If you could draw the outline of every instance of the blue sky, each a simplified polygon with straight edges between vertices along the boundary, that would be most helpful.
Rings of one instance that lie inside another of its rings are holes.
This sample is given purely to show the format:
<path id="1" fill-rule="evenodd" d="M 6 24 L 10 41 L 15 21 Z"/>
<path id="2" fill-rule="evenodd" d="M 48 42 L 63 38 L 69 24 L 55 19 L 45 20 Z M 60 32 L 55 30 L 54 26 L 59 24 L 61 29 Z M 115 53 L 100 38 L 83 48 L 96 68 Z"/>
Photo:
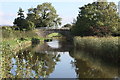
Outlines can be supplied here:
<path id="1" fill-rule="evenodd" d="M 36 7 L 38 4 L 42 4 L 44 2 L 51 2 L 53 6 L 54 6 L 57 11 L 57 13 L 62 19 L 62 25 L 66 24 L 67 23 L 71 23 L 73 20 L 74 19 L 76 18 L 79 10 L 79 6 L 80 7 L 84 5 L 92 2 L 96 0 L 92 0 L 86 1 L 88 0 L 84 1 L 86 0 L 82 1 L 78 1 L 80 0 L 74 1 L 73 0 L 71 1 L 72 0 L 66 1 L 68 0 L 64 1 L 66 0 L 62 1 L 64 0 L 58 1 L 60 0 L 56 1 L 45 0 L 43 1 L 41 0 L 37 1 L 33 0 L 35 1 L 29 1 L 29 2 L 22 0 L 16 1 L 12 0 L 14 1 L 3 1 L 1 0 L 0 3 L 0 25 L 13 25 L 13 22 L 16 17 L 17 17 L 17 13 L 20 6 L 25 12 L 26 13 L 27 13 L 27 9 L 32 7 Z M 115 3 L 118 4 L 118 0 L 114 0 Z M 111 3 L 111 0 L 107 0 L 110 1 Z"/>

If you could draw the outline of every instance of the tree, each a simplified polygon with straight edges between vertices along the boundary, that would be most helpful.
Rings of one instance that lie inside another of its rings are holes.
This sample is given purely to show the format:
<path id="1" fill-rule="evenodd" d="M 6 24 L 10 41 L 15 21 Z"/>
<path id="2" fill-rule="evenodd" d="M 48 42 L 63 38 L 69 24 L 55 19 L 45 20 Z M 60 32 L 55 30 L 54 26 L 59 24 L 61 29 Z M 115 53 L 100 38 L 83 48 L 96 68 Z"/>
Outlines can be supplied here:
<path id="1" fill-rule="evenodd" d="M 22 8 L 19 8 L 18 14 L 19 18 L 24 19 L 25 17 L 24 16 L 24 12 L 23 14 L 24 10 L 23 12 Z"/>
<path id="2" fill-rule="evenodd" d="M 63 23 L 61 23 L 62 18 L 55 18 L 54 22 L 53 20 L 54 23 L 53 23 L 55 27 L 56 28 Z"/>
<path id="3" fill-rule="evenodd" d="M 34 23 L 25 19 L 24 15 L 23 11 L 24 12 L 21 7 L 20 9 L 19 7 L 18 16 L 20 16 L 16 18 L 13 23 L 15 25 L 14 29 L 15 27 L 15 30 L 30 30 L 34 29 Z"/>
<path id="4" fill-rule="evenodd" d="M 80 9 L 79 13 L 77 17 L 77 20 L 74 27 L 72 27 L 72 32 L 76 35 L 86 36 L 93 35 L 103 36 L 106 35 L 110 35 L 110 34 L 118 32 L 118 24 L 119 16 L 117 12 L 117 9 L 115 3 L 111 2 L 107 3 L 109 2 L 93 2 L 92 4 L 88 4 L 80 8 L 78 9 Z"/>
<path id="5" fill-rule="evenodd" d="M 55 9 L 51 4 L 52 3 L 44 3 L 40 5 L 37 5 L 37 8 L 29 8 L 28 10 L 27 19 L 33 22 L 36 26 L 37 27 L 51 27 L 61 25 L 61 18 L 59 17 L 58 16 Z"/>
<path id="6" fill-rule="evenodd" d="M 38 13 L 36 8 L 29 8 L 28 11 L 27 18 L 26 19 L 32 22 L 37 26 L 39 26 L 40 22 L 39 19 L 40 17 Z"/>

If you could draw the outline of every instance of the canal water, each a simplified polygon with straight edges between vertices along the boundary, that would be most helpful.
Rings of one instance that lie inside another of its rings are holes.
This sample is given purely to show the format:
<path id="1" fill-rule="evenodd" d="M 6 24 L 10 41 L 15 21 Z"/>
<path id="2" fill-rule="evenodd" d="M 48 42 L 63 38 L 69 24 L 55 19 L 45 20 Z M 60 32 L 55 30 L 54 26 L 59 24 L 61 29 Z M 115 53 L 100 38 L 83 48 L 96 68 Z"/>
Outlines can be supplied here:
<path id="1" fill-rule="evenodd" d="M 119 78 L 120 76 L 118 73 L 118 69 L 117 65 L 113 65 L 109 63 L 104 61 L 97 56 L 91 56 L 90 53 L 87 53 L 85 52 L 74 48 L 71 42 L 62 41 L 58 40 L 52 40 L 54 41 L 43 43 L 41 43 L 37 45 L 31 46 L 25 49 L 21 50 L 15 54 L 14 55 L 6 54 L 3 59 L 4 60 L 4 64 L 2 66 L 2 70 L 4 70 L 0 75 L 3 78 L 42 78 Z"/>

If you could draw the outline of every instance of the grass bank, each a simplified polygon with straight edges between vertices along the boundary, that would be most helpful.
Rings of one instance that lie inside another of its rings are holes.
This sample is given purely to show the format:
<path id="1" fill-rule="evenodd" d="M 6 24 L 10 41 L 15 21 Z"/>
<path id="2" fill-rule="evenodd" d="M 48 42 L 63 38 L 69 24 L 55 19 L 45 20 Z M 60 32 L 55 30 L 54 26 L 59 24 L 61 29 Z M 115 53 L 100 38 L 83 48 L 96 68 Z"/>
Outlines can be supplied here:
<path id="1" fill-rule="evenodd" d="M 86 52 L 89 52 L 89 54 L 95 56 L 99 56 L 99 58 L 108 58 L 106 59 L 113 61 L 111 60 L 115 60 L 117 64 L 118 59 L 120 56 L 118 55 L 120 55 L 118 50 L 119 50 L 120 45 L 119 40 L 120 37 L 75 37 L 74 40 L 74 45 L 77 50 L 82 50 Z"/>
<path id="2" fill-rule="evenodd" d="M 24 48 L 31 45 L 31 43 L 34 39 L 34 43 L 36 39 L 37 40 L 38 40 L 42 42 L 46 39 L 42 37 L 39 37 L 36 32 L 36 30 L 30 31 L 17 31 L 10 29 L 12 28 L 4 29 L 1 28 L 0 31 L 1 31 L 0 35 L 1 33 L 0 42 L 0 46 L 1 44 L 0 48 L 3 54 L 3 52 L 6 53 L 4 52 L 8 53 L 12 53 L 12 52 L 17 50 L 17 51 L 22 48 Z"/>

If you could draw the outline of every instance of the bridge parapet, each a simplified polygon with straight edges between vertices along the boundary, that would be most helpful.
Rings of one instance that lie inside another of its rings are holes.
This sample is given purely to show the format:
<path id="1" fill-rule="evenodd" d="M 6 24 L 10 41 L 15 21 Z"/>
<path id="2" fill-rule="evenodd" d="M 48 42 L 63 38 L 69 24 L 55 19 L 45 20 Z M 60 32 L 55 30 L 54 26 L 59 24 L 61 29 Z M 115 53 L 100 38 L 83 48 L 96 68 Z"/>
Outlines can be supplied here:
<path id="1" fill-rule="evenodd" d="M 68 38 L 72 36 L 71 35 L 70 29 L 39 29 L 41 28 L 37 29 L 37 34 L 40 36 L 46 37 L 48 35 L 52 33 L 59 33 Z"/>

